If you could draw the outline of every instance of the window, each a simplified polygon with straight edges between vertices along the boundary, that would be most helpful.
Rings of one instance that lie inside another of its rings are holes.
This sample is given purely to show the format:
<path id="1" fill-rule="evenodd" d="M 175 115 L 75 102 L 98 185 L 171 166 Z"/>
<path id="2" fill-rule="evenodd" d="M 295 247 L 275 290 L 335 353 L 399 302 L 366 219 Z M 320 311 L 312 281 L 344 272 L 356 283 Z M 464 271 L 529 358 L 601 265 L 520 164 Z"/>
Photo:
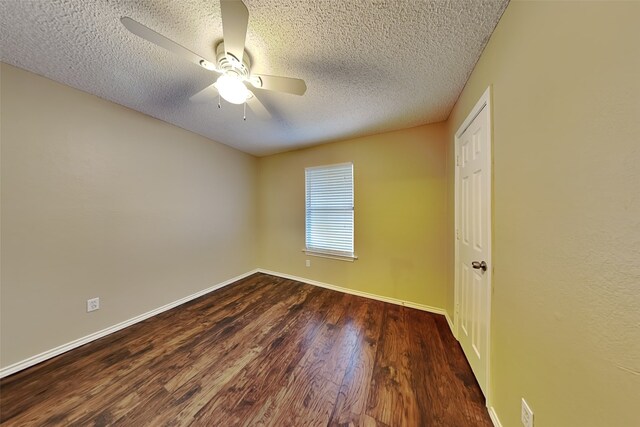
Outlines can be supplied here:
<path id="1" fill-rule="evenodd" d="M 340 258 L 355 259 L 353 238 L 354 234 L 354 202 L 353 179 L 353 163 L 346 163 L 333 165 L 305 168 L 306 192 L 306 249 L 308 253 Z"/>

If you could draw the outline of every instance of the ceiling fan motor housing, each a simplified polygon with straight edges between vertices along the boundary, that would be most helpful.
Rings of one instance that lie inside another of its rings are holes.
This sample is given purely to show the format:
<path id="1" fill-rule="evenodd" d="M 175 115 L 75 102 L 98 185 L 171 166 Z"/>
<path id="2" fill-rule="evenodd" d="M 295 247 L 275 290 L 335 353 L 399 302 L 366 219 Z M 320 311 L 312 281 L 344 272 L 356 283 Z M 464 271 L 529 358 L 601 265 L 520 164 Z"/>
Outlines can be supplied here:
<path id="1" fill-rule="evenodd" d="M 248 80 L 250 75 L 250 60 L 248 54 L 244 52 L 242 63 L 239 63 L 233 55 L 225 51 L 224 42 L 220 42 L 216 47 L 216 52 L 217 70 L 222 73 L 235 75 L 244 80 Z"/>

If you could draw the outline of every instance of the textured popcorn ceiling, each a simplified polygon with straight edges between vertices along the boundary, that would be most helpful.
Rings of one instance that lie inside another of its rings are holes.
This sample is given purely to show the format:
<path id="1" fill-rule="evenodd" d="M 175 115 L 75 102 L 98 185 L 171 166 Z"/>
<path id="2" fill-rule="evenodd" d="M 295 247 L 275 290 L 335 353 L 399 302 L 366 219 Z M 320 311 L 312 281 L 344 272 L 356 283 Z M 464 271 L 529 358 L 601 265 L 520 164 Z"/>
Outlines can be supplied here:
<path id="1" fill-rule="evenodd" d="M 224 103 L 220 111 L 215 104 L 192 104 L 188 97 L 214 82 L 218 76 L 178 57 L 128 32 L 119 21 L 120 17 L 129 16 L 204 57 L 214 61 L 214 45 L 223 38 L 219 2 L 215 0 L 0 0 L 0 59 L 5 62 L 131 108 L 252 154 L 262 155 L 335 140 L 441 121 L 446 119 L 508 1 L 502 0 L 245 0 L 250 16 L 246 47 L 253 61 L 252 72 L 302 78 L 309 88 L 304 96 L 254 91 L 273 116 L 271 121 L 261 121 L 248 110 L 246 123 L 242 119 L 242 107 Z"/>

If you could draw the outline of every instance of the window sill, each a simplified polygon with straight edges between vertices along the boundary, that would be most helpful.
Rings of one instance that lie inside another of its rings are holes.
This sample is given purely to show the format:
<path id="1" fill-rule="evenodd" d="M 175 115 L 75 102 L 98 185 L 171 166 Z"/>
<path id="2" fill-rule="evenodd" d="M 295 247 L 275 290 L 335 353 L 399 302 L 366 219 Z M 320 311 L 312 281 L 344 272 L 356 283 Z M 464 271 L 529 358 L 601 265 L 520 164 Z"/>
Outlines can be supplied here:
<path id="1" fill-rule="evenodd" d="M 307 255 L 325 258 L 338 260 L 350 262 L 353 262 L 359 258 L 355 255 L 341 255 L 312 250 L 304 249 L 301 251 Z"/>

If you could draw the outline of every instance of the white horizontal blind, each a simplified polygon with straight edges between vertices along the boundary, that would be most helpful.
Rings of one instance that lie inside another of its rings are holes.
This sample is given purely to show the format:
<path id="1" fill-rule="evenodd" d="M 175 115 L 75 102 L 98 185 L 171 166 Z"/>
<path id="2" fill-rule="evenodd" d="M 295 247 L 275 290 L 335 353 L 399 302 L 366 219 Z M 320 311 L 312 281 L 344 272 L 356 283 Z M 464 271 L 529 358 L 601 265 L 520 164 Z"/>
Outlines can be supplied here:
<path id="1" fill-rule="evenodd" d="M 305 172 L 306 186 L 306 250 L 342 256 L 352 257 L 354 253 L 353 237 L 354 233 L 354 202 L 353 179 L 353 163 L 306 168 Z"/>

